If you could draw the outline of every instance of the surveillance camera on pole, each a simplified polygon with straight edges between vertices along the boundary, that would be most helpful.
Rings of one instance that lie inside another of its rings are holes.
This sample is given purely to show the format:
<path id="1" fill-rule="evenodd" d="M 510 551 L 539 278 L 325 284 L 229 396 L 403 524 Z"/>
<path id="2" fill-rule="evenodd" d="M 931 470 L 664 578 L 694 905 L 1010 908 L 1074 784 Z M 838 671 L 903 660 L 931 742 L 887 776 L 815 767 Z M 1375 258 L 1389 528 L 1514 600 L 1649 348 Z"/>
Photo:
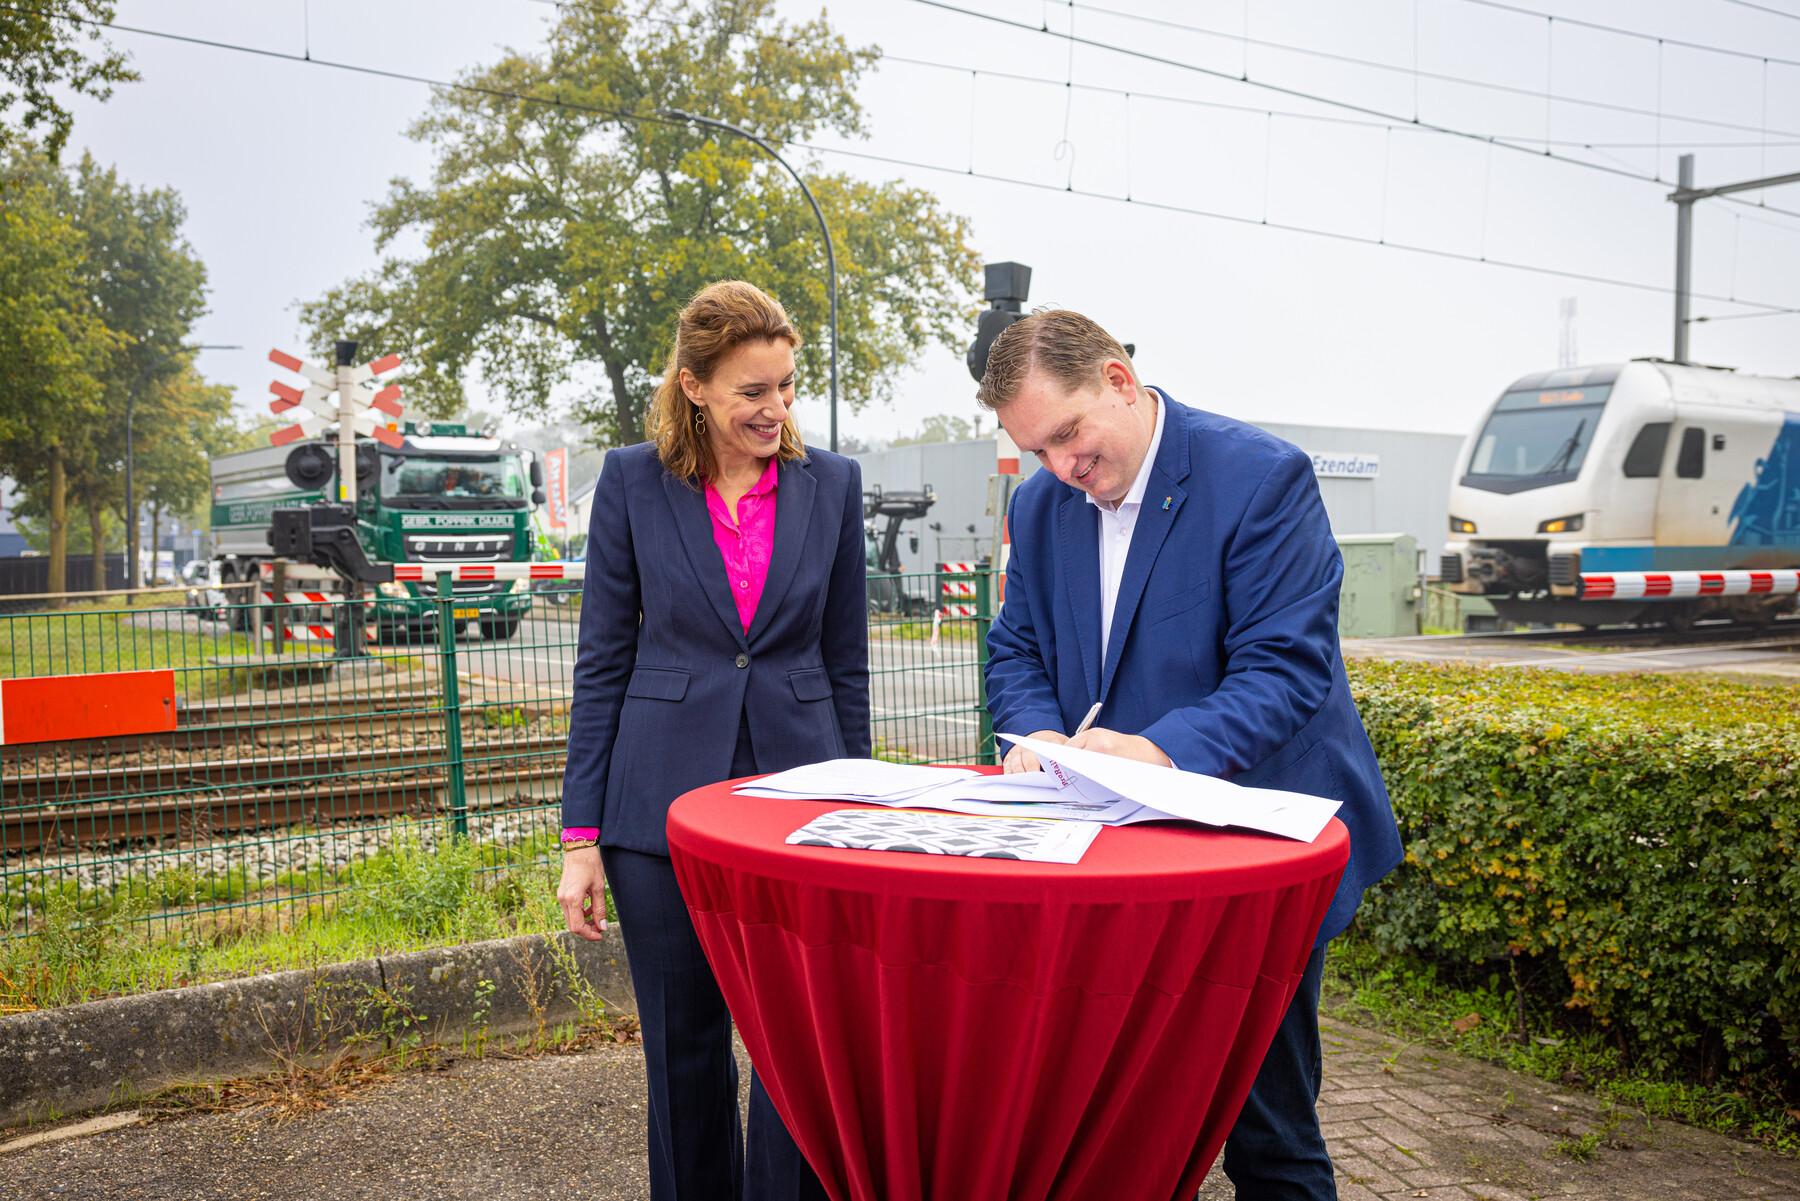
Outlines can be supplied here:
<path id="1" fill-rule="evenodd" d="M 991 307 L 980 315 L 976 338 L 967 353 L 966 361 L 972 377 L 978 382 L 982 381 L 992 344 L 1006 328 L 1023 317 L 1022 305 L 1028 297 L 1032 268 L 1012 261 L 985 265 L 984 299 L 990 302 Z"/>

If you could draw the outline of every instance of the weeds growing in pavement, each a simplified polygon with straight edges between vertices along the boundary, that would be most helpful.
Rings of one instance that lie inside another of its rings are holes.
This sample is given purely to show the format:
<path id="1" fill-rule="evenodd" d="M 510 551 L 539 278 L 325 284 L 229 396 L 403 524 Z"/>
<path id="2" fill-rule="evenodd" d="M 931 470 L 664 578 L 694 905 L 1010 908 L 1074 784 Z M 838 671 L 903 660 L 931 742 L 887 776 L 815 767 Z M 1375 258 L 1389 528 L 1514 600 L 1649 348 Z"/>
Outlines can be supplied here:
<path id="1" fill-rule="evenodd" d="M 1322 1008 L 1341 1019 L 1363 1023 L 1413 1042 L 1434 1044 L 1563 1086 L 1590 1090 L 1608 1104 L 1758 1142 L 1784 1154 L 1800 1155 L 1800 1113 L 1770 1084 L 1748 1079 L 1712 1086 L 1644 1075 L 1621 1054 L 1615 1033 L 1595 1025 L 1579 1012 L 1530 1004 L 1521 1007 L 1510 970 L 1473 970 L 1456 977 L 1413 955 L 1382 955 L 1353 929 L 1333 942 L 1326 964 Z M 1583 1137 L 1564 1140 L 1555 1150 L 1580 1160 L 1605 1143 L 1605 1132 L 1590 1146 Z"/>
<path id="2" fill-rule="evenodd" d="M 224 908 L 163 923 L 138 920 L 159 906 L 213 887 L 213 881 L 172 878 L 111 897 L 85 898 L 71 891 L 51 889 L 38 896 L 26 936 L 0 939 L 0 1014 L 72 1004 L 101 998 L 489 939 L 561 930 L 565 924 L 553 896 L 560 865 L 550 832 L 507 846 L 444 838 L 432 850 L 404 832 L 395 844 L 341 872 L 342 891 L 300 909 Z"/>

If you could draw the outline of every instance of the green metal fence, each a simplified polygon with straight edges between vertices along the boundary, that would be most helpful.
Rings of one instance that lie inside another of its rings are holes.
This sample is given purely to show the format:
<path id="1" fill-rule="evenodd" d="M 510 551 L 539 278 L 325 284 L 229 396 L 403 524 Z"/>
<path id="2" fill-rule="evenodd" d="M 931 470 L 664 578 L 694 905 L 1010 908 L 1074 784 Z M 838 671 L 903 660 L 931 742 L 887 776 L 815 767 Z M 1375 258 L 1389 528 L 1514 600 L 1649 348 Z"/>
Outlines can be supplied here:
<path id="1" fill-rule="evenodd" d="M 54 894 L 96 912 L 127 902 L 144 921 L 171 924 L 223 908 L 302 913 L 342 890 L 360 861 L 405 836 L 427 846 L 462 835 L 492 848 L 496 867 L 554 851 L 580 605 L 578 595 L 542 594 L 509 638 L 458 612 L 478 585 L 444 582 L 433 621 L 388 627 L 374 602 L 321 601 L 307 605 L 209 604 L 200 608 L 72 607 L 62 611 L 0 616 L 0 677 L 51 676 L 166 668 L 176 675 L 178 726 L 166 733 L 0 746 L 0 937 L 23 933 Z M 908 762 L 992 762 L 994 745 L 981 678 L 995 581 L 987 575 L 872 577 L 869 589 L 871 691 L 877 755 Z M 333 645 L 361 624 L 365 653 L 345 657 Z"/>
<path id="2" fill-rule="evenodd" d="M 940 763 L 993 762 L 994 736 L 987 710 L 983 671 L 987 659 L 986 637 L 994 608 L 995 576 L 990 572 L 962 573 L 870 577 L 870 673 L 873 739 L 876 756 L 902 762 Z"/>

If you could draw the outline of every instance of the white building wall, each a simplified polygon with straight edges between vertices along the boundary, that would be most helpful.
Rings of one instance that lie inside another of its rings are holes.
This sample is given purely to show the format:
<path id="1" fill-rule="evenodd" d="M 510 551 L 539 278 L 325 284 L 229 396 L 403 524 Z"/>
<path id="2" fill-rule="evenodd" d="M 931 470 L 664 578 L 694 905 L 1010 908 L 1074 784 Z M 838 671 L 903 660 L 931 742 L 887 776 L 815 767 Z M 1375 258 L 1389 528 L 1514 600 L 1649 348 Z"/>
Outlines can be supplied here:
<path id="1" fill-rule="evenodd" d="M 887 491 L 911 492 L 930 487 L 939 497 L 928 516 L 902 524 L 898 547 L 905 572 L 930 572 L 937 562 L 973 560 L 991 551 L 995 520 L 986 513 L 989 477 L 996 471 L 995 440 L 987 439 L 906 446 L 854 455 L 862 467 L 864 489 L 871 490 L 878 485 Z M 1037 470 L 1036 462 L 1027 456 L 1021 463 L 1027 474 Z M 886 519 L 880 519 L 878 532 L 886 529 Z"/>
<path id="2" fill-rule="evenodd" d="M 1355 478 L 1319 478 L 1320 490 L 1335 534 L 1410 533 L 1427 553 L 1427 572 L 1434 575 L 1448 532 L 1447 496 L 1462 437 L 1455 435 L 1272 423 L 1254 423 L 1316 457 L 1378 459 L 1379 473 Z M 939 560 L 968 557 L 968 526 L 974 524 L 982 553 L 990 547 L 994 520 L 986 514 L 987 482 L 996 465 L 993 439 L 916 445 L 854 455 L 863 466 L 864 486 L 911 492 L 930 484 L 940 500 L 926 518 L 903 524 L 899 547 L 906 571 L 928 571 Z M 1020 465 L 1028 475 L 1038 469 L 1035 460 L 1025 455 Z M 918 551 L 911 550 L 910 537 L 918 538 Z"/>
<path id="3" fill-rule="evenodd" d="M 1258 422 L 1254 424 L 1316 456 L 1379 455 L 1380 473 L 1370 478 L 1319 478 L 1318 482 L 1335 535 L 1402 533 L 1412 535 L 1420 548 L 1427 551 L 1426 571 L 1434 576 L 1448 535 L 1448 493 L 1463 437 L 1458 435 Z"/>

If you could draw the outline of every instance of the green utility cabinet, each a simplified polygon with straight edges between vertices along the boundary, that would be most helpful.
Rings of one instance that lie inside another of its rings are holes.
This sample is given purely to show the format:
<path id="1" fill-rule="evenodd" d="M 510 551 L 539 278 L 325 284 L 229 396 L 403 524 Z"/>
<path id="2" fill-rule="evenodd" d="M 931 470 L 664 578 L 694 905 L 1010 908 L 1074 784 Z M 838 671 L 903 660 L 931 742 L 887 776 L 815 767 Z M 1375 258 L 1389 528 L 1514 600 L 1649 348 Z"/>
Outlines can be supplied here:
<path id="1" fill-rule="evenodd" d="M 1372 638 L 1409 636 L 1421 633 L 1423 595 L 1416 540 L 1409 534 L 1367 534 L 1336 537 L 1344 560 L 1344 576 L 1340 594 L 1339 629 L 1341 637 Z"/>

